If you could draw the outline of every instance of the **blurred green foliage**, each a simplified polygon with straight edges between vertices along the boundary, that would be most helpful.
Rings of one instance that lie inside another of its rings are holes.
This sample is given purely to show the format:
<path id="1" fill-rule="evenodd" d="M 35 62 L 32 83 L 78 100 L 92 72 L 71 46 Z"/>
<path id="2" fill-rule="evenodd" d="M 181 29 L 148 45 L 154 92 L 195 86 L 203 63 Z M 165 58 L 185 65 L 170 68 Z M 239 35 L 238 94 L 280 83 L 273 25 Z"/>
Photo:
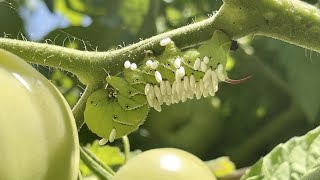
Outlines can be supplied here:
<path id="1" fill-rule="evenodd" d="M 191 152 L 204 159 L 211 159 L 225 155 L 229 156 L 239 167 L 251 165 L 268 152 L 276 145 L 296 135 L 301 135 L 319 124 L 320 93 L 320 59 L 317 53 L 269 38 L 255 36 L 239 40 L 239 49 L 229 55 L 234 61 L 234 65 L 229 72 L 229 77 L 236 79 L 249 75 L 254 77 L 239 85 L 220 84 L 216 97 L 174 105 L 163 108 L 163 112 L 159 113 L 152 110 L 145 124 L 137 131 L 129 136 L 132 148 L 144 150 L 157 147 L 177 147 Z M 106 0 L 48 0 L 44 1 L 52 12 L 58 12 L 67 17 L 70 22 L 70 26 L 62 29 L 53 29 L 41 42 L 53 43 L 57 45 L 91 51 L 103 51 L 120 47 L 137 42 L 142 39 L 204 19 L 213 14 L 222 4 L 221 0 L 214 1 L 210 0 Z M 0 34 L 7 37 L 21 39 L 25 32 L 24 23 L 19 14 L 19 7 L 24 6 L 28 1 L 6 1 L 0 1 Z M 83 86 L 69 73 L 61 71 L 40 67 L 41 72 L 51 79 L 66 96 L 71 106 L 75 103 Z M 84 127 L 80 133 L 80 142 L 85 144 L 97 138 Z M 89 16 L 93 22 L 87 27 L 79 26 L 84 14 Z M 117 141 L 113 145 L 122 143 Z M 310 1 L 311 4 L 318 1 Z M 68 98 L 70 92 L 72 97 Z"/>

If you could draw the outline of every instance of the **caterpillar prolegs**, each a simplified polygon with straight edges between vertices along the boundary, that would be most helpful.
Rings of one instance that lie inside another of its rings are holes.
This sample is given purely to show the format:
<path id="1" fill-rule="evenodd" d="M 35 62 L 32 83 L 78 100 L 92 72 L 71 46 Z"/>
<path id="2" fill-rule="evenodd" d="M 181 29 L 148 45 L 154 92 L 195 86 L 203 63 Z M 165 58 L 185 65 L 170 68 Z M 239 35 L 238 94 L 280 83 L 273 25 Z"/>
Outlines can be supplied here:
<path id="1" fill-rule="evenodd" d="M 181 51 L 170 38 L 166 38 L 160 41 L 160 45 L 165 47 L 164 52 L 158 56 L 146 56 L 142 64 L 137 65 L 129 60 L 124 63 L 123 77 L 111 76 L 106 77 L 107 88 L 96 91 L 89 97 L 84 115 L 86 123 L 91 131 L 103 138 L 100 142 L 102 144 L 128 134 L 137 129 L 143 122 L 149 111 L 149 107 L 153 107 L 157 111 L 161 112 L 161 106 L 165 104 L 168 105 L 185 101 L 189 99 L 214 96 L 218 89 L 218 83 L 225 81 L 236 83 L 236 81 L 231 80 L 227 77 L 225 68 L 227 61 L 227 56 L 231 46 L 231 38 L 221 31 L 215 31 L 211 39 L 207 41 L 196 49 L 190 49 L 186 51 Z"/>

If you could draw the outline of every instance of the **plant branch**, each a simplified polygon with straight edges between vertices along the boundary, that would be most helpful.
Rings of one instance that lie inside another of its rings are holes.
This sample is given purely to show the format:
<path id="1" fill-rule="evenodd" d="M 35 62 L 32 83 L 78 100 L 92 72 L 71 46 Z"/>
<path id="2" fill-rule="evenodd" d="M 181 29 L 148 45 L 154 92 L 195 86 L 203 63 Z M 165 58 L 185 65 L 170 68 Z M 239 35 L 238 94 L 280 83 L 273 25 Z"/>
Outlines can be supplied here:
<path id="1" fill-rule="evenodd" d="M 163 38 L 170 37 L 180 48 L 187 47 L 194 45 L 209 39 L 214 31 L 219 29 L 225 32 L 235 39 L 251 34 L 268 36 L 282 40 L 309 49 L 320 52 L 320 15 L 319 11 L 316 7 L 307 4 L 298 0 L 261 0 L 257 1 L 241 0 L 224 0 L 224 4 L 220 9 L 216 15 L 200 22 L 192 24 L 152 37 L 121 49 L 113 50 L 105 52 L 92 52 L 75 50 L 53 45 L 0 38 L 0 48 L 10 51 L 32 63 L 61 68 L 77 75 L 81 82 L 87 85 L 94 83 L 102 83 L 107 73 L 114 75 L 122 71 L 123 67 L 123 63 L 127 60 L 137 63 L 141 63 L 145 55 L 145 50 L 153 50 L 156 55 L 162 52 L 164 48 L 158 44 Z"/>
<path id="2" fill-rule="evenodd" d="M 153 50 L 157 54 L 165 49 L 159 45 L 159 42 L 166 37 L 170 37 L 175 41 L 177 45 L 182 47 L 192 45 L 192 44 L 204 41 L 210 38 L 214 30 L 219 29 L 223 29 L 223 25 L 215 23 L 214 17 L 209 18 L 209 19 L 196 23 L 165 33 L 161 34 L 139 42 L 121 49 L 113 50 L 105 52 L 97 52 L 81 51 L 48 44 L 1 38 L 0 39 L 0 47 L 14 53 L 29 62 L 63 69 L 76 75 L 83 84 L 90 84 L 99 82 L 102 82 L 106 76 L 106 73 L 113 75 L 122 71 L 123 67 L 123 63 L 127 60 L 138 63 L 142 62 L 146 50 Z"/>
<path id="3" fill-rule="evenodd" d="M 81 159 L 88 168 L 97 175 L 100 179 L 105 180 L 111 180 L 113 175 L 109 172 L 107 171 L 98 163 L 87 154 L 81 146 L 80 148 L 80 157 Z"/>
<path id="4" fill-rule="evenodd" d="M 298 0 L 257 0 L 259 1 L 251 0 L 224 0 L 224 4 L 221 8 L 216 19 L 218 21 L 225 21 L 225 32 L 229 34 L 236 39 L 249 34 L 266 36 L 274 38 L 312 50 L 320 52 L 320 10 L 314 6 Z"/>
<path id="5" fill-rule="evenodd" d="M 98 164 L 99 164 L 99 166 L 107 171 L 112 175 L 115 175 L 115 173 L 112 169 L 112 168 L 106 165 L 93 153 L 87 148 L 86 147 L 82 147 L 83 151 L 93 160 Z"/>

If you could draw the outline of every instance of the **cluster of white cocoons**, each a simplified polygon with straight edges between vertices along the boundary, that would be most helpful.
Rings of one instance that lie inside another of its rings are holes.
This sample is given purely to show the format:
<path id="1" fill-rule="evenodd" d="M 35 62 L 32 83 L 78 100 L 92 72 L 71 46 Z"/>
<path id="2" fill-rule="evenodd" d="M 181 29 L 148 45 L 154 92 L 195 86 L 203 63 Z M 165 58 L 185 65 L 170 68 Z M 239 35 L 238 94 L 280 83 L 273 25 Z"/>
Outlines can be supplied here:
<path id="1" fill-rule="evenodd" d="M 215 70 L 210 69 L 212 68 L 207 68 L 207 64 L 209 59 L 206 55 L 201 62 L 195 61 L 195 63 L 204 64 L 203 66 L 199 65 L 200 71 L 204 72 L 205 74 L 203 78 L 200 81 L 196 82 L 194 75 L 186 76 L 184 67 L 181 64 L 181 60 L 178 56 L 173 64 L 176 69 L 175 74 L 175 80 L 172 84 L 168 81 L 163 81 L 160 71 L 155 71 L 155 77 L 159 85 L 146 84 L 145 88 L 145 92 L 149 105 L 159 112 L 161 111 L 161 105 L 165 103 L 167 105 L 173 104 L 175 103 L 184 102 L 188 99 L 193 99 L 195 96 L 197 100 L 202 97 L 214 96 L 218 89 L 218 81 L 225 81 L 225 76 L 223 73 L 223 67 L 220 63 Z"/>
<path id="2" fill-rule="evenodd" d="M 137 69 L 137 65 L 135 63 L 131 63 L 131 62 L 127 60 L 126 62 L 125 60 L 124 67 L 127 69 L 131 68 L 129 69 L 133 70 L 136 70 Z"/>
<path id="3" fill-rule="evenodd" d="M 103 137 L 100 141 L 99 139 L 99 145 L 102 145 L 100 146 L 105 145 L 109 140 L 109 142 L 113 142 L 115 140 L 116 136 L 116 130 L 114 127 L 111 131 L 108 139 L 104 138 Z"/>
<path id="4" fill-rule="evenodd" d="M 205 73 L 204 74 L 203 78 L 196 82 L 194 75 L 186 76 L 184 67 L 180 65 L 182 65 L 182 60 L 179 56 L 175 59 L 174 66 L 176 68 L 175 73 L 175 81 L 172 83 L 163 79 L 161 73 L 155 69 L 157 69 L 159 62 L 155 60 L 146 60 L 146 66 L 152 69 L 156 70 L 154 74 L 156 81 L 160 84 L 156 85 L 149 84 L 148 82 L 145 86 L 145 94 L 147 98 L 148 104 L 156 110 L 160 112 L 162 110 L 161 105 L 165 103 L 167 105 L 178 103 L 181 101 L 184 102 L 188 99 L 195 99 L 193 98 L 199 99 L 202 97 L 214 96 L 218 89 L 218 81 L 225 81 L 226 77 L 223 73 L 223 65 L 219 64 L 216 69 L 212 69 L 207 67 L 209 60 L 209 56 L 204 56 L 203 59 L 197 58 L 193 66 L 193 70 L 198 70 Z M 171 38 L 166 38 L 160 41 L 160 46 L 166 46 L 171 42 Z M 128 69 L 135 70 L 137 66 L 133 63 L 136 67 L 132 69 L 132 64 L 128 61 L 124 62 L 124 67 Z"/>

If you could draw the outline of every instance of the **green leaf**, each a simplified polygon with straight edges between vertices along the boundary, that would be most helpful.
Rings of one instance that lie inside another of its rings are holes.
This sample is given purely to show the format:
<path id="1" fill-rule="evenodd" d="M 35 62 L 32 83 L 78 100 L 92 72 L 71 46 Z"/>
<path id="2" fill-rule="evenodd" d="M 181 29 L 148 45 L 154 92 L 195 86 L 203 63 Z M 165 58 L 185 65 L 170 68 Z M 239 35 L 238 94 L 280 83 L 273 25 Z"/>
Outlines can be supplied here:
<path id="1" fill-rule="evenodd" d="M 247 173 L 240 180 L 289 180 L 299 180 L 305 174 L 310 170 L 320 165 L 320 127 L 318 127 L 305 135 L 301 137 L 294 137 L 284 144 L 280 144 L 274 148 L 271 152 L 261 159 L 247 171 Z"/>
<path id="2" fill-rule="evenodd" d="M 315 54 L 302 48 L 293 46 L 285 46 L 281 51 L 280 57 L 286 70 L 286 74 L 290 88 L 292 92 L 294 99 L 300 104 L 308 119 L 311 122 L 316 120 L 316 117 L 320 109 L 320 95 L 319 91 L 320 85 L 320 58 Z"/>
<path id="3" fill-rule="evenodd" d="M 315 168 L 308 172 L 304 175 L 302 176 L 301 180 L 319 180 L 320 178 L 320 166 L 316 168 Z"/>

